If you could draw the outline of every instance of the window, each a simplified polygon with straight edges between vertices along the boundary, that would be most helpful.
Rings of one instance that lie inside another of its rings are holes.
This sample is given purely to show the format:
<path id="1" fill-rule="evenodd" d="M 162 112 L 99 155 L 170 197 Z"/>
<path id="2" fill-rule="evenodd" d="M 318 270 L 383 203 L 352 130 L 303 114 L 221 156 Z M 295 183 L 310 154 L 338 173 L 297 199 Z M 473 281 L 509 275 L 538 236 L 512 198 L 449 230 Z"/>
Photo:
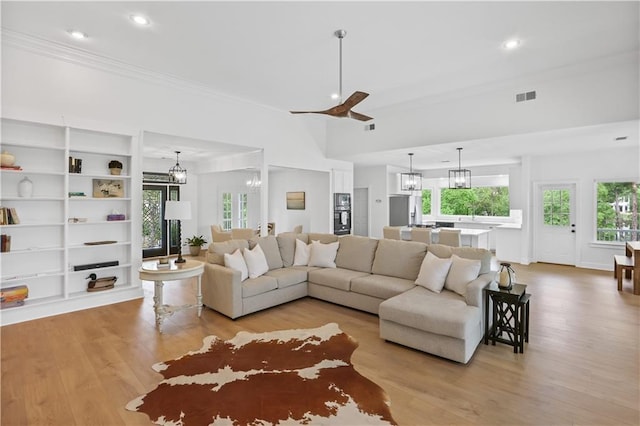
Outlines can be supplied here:
<path id="1" fill-rule="evenodd" d="M 638 221 L 639 223 L 638 203 L 640 182 L 596 182 L 597 199 L 596 230 L 596 241 L 613 241 L 620 242 L 640 240 Z"/>
<path id="2" fill-rule="evenodd" d="M 431 213 L 431 197 L 432 191 L 429 189 L 423 189 L 422 194 L 422 214 L 425 215 L 430 215 Z"/>
<path id="3" fill-rule="evenodd" d="M 543 214 L 544 224 L 550 226 L 569 226 L 570 220 L 570 192 L 566 189 L 548 189 L 543 191 Z"/>
<path id="4" fill-rule="evenodd" d="M 232 227 L 232 193 L 222 193 L 222 205 L 223 209 L 222 226 L 223 229 L 229 231 Z"/>
<path id="5" fill-rule="evenodd" d="M 238 223 L 240 228 L 247 228 L 247 193 L 239 193 L 238 196 Z"/>
<path id="6" fill-rule="evenodd" d="M 444 215 L 497 216 L 503 216 L 508 217 L 510 213 L 509 208 L 509 191 L 508 186 L 487 186 L 485 187 L 477 187 L 469 189 L 449 189 L 443 188 L 440 192 L 440 213 Z"/>

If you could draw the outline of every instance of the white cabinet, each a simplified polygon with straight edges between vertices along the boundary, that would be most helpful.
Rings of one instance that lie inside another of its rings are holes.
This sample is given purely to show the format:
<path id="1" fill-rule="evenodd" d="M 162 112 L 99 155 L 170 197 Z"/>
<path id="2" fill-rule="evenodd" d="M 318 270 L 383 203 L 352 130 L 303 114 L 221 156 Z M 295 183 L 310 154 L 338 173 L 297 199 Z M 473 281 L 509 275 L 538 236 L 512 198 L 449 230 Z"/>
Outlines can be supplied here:
<path id="1" fill-rule="evenodd" d="M 25 284 L 29 290 L 29 296 L 24 306 L 2 309 L 2 323 L 7 324 L 80 309 L 141 297 L 142 293 L 137 273 L 140 256 L 140 247 L 134 236 L 134 205 L 132 181 L 136 168 L 137 138 L 130 136 L 14 120 L 2 119 L 1 149 L 15 155 L 15 164 L 20 170 L 1 169 L 1 207 L 14 208 L 21 223 L 0 226 L 1 233 L 12 237 L 10 251 L 1 253 L 1 288 Z M 94 272 L 98 277 L 117 276 L 116 288 L 99 292 L 87 292 L 88 276 Z M 17 184 L 26 177 L 34 183 L 30 198 L 20 197 Z M 76 266 L 117 261 L 117 266 L 76 271 Z M 69 157 L 83 160 L 81 173 L 69 172 Z M 123 164 L 122 175 L 111 175 L 108 166 L 113 159 Z M 94 185 L 107 184 L 108 191 L 94 194 Z M 122 214 L 126 220 L 107 220 L 107 215 Z M 116 241 L 109 244 L 93 244 L 105 241 Z"/>
<path id="2" fill-rule="evenodd" d="M 346 193 L 353 194 L 353 172 L 349 170 L 332 169 L 333 189 L 333 193 Z"/>

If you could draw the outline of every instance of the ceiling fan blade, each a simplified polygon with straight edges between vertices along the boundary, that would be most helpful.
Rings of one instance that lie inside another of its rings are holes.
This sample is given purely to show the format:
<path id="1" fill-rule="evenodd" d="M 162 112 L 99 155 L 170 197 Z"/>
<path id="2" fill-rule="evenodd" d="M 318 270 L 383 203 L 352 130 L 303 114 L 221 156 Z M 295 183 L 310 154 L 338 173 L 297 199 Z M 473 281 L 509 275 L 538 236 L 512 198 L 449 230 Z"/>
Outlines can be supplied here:
<path id="1" fill-rule="evenodd" d="M 373 119 L 373 117 L 370 117 L 363 114 L 358 113 L 354 111 L 349 111 L 348 116 L 350 118 L 355 119 L 361 121 L 368 121 Z"/>
<path id="2" fill-rule="evenodd" d="M 330 110 L 327 110 L 323 111 L 288 111 L 292 114 L 320 114 L 335 115 L 331 113 Z"/>
<path id="3" fill-rule="evenodd" d="M 346 107 L 346 109 L 350 109 L 354 107 L 356 105 L 361 102 L 367 97 L 369 96 L 369 94 L 364 92 L 356 91 L 344 102 L 340 105 Z"/>

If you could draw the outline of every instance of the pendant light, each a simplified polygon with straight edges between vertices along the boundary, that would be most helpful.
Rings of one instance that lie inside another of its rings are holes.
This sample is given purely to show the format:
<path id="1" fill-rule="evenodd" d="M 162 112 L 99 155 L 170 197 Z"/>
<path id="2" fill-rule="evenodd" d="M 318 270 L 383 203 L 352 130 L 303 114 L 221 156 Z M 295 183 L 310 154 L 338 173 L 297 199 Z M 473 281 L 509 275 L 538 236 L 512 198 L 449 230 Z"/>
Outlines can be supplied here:
<path id="1" fill-rule="evenodd" d="M 464 148 L 457 148 L 459 156 L 459 166 L 457 170 L 449 170 L 449 189 L 471 189 L 471 171 L 467 169 L 461 169 L 461 150 Z"/>
<path id="2" fill-rule="evenodd" d="M 259 189 L 261 185 L 261 181 L 257 173 L 254 173 L 252 178 L 246 181 L 246 185 L 249 189 L 254 190 L 255 190 Z"/>
<path id="3" fill-rule="evenodd" d="M 170 168 L 168 173 L 172 183 L 183 184 L 187 184 L 187 170 L 181 167 L 179 163 L 179 157 L 180 151 L 175 151 L 176 155 L 176 164 Z"/>
<path id="4" fill-rule="evenodd" d="M 422 174 L 417 172 L 413 172 L 412 165 L 412 161 L 413 153 L 409 153 L 410 163 L 410 173 L 401 173 L 401 191 L 422 191 Z"/>

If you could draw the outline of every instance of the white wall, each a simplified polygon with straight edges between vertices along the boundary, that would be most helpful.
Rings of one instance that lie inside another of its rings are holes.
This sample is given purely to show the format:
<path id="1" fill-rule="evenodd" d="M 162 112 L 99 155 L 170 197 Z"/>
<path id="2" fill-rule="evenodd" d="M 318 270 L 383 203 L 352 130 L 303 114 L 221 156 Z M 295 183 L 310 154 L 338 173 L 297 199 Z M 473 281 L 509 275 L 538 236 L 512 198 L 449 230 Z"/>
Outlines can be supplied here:
<path id="1" fill-rule="evenodd" d="M 332 232 L 332 216 L 331 185 L 330 172 L 319 172 L 303 170 L 271 170 L 269 174 L 269 203 L 268 221 L 276 223 L 276 233 L 292 231 L 295 226 L 303 225 L 303 232 L 316 232 L 327 233 Z M 286 192 L 305 192 L 305 210 L 287 210 L 286 205 Z"/>
<path id="2" fill-rule="evenodd" d="M 237 199 L 236 194 L 247 193 L 247 213 L 248 227 L 256 229 L 260 222 L 260 191 L 252 191 L 247 188 L 246 181 L 253 176 L 253 172 L 247 171 L 230 172 L 204 173 L 199 175 L 199 184 L 197 192 L 199 217 L 198 228 L 198 232 L 206 237 L 207 241 L 211 241 L 210 226 L 214 224 L 222 224 L 222 206 L 221 202 L 223 193 L 231 193 L 234 201 Z"/>
<path id="3" fill-rule="evenodd" d="M 605 58 L 592 63 L 580 64 L 539 74 L 537 83 L 523 88 L 518 81 L 498 82 L 492 86 L 485 86 L 467 89 L 413 102 L 367 112 L 376 118 L 376 130 L 367 132 L 347 121 L 336 120 L 328 123 L 328 155 L 338 158 L 344 158 L 364 152 L 375 152 L 461 141 L 480 139 L 631 120 L 637 119 L 640 113 L 638 101 L 639 85 L 639 67 L 637 51 L 613 57 Z M 515 104 L 515 94 L 530 90 L 537 90 L 537 100 Z"/>
<path id="4" fill-rule="evenodd" d="M 370 188 L 369 196 L 370 218 L 369 216 L 370 237 L 377 238 L 382 238 L 382 231 L 383 227 L 388 225 L 389 221 L 388 180 L 389 173 L 387 166 L 361 167 L 354 167 L 354 188 Z"/>
<path id="5" fill-rule="evenodd" d="M 595 184 L 596 180 L 606 180 L 617 179 L 621 181 L 640 181 L 640 169 L 638 165 L 640 157 L 640 148 L 637 146 L 624 148 L 613 148 L 603 151 L 577 152 L 569 156 L 557 156 L 553 155 L 532 157 L 530 175 L 524 179 L 523 184 L 532 186 L 536 183 L 576 182 L 576 210 L 577 266 L 597 269 L 612 270 L 613 263 L 612 258 L 614 254 L 624 254 L 624 247 L 595 243 L 596 227 L 596 199 Z M 536 208 L 535 200 L 531 200 L 531 205 Z M 530 249 L 529 256 L 534 256 Z M 534 217 L 531 211 L 529 217 Z M 531 233 L 528 238 L 534 238 Z"/>

